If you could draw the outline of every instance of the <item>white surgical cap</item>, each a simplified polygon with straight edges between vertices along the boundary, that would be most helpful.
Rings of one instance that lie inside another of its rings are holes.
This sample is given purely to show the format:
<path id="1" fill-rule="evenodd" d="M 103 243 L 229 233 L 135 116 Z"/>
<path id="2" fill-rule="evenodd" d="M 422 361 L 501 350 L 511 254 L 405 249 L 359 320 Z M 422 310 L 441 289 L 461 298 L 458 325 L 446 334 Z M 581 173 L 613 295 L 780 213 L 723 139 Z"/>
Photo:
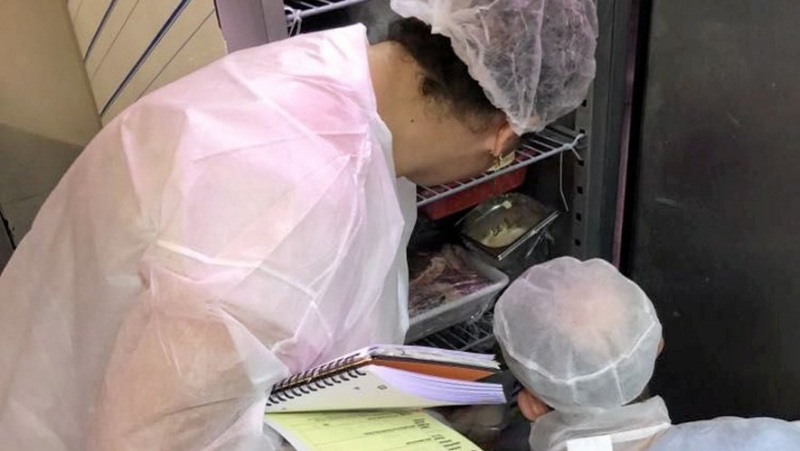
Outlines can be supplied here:
<path id="1" fill-rule="evenodd" d="M 629 403 L 641 393 L 651 377 L 661 337 L 661 327 L 651 302 L 638 286 L 623 276 L 610 264 L 601 260 L 580 261 L 570 257 L 564 257 L 533 267 L 508 288 L 496 305 L 494 330 L 510 369 L 525 387 L 534 392 L 553 408 L 564 411 L 613 408 Z"/>
<path id="2" fill-rule="evenodd" d="M 449 37 L 455 52 L 466 64 L 473 78 L 477 80 L 495 106 L 505 112 L 514 131 L 518 134 L 540 131 L 548 124 L 579 106 L 586 96 L 589 86 L 595 75 L 595 52 L 598 29 L 595 0 L 391 0 L 391 8 L 403 17 L 415 17 L 431 25 L 433 32 Z"/>

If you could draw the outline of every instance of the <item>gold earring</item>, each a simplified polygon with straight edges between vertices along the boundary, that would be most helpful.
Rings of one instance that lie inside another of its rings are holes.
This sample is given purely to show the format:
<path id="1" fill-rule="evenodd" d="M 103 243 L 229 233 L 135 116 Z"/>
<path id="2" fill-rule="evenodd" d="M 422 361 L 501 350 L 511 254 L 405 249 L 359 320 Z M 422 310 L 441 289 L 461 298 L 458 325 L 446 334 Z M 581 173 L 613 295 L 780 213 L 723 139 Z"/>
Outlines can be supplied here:
<path id="1" fill-rule="evenodd" d="M 515 160 L 516 156 L 516 152 L 513 151 L 504 156 L 499 155 L 495 157 L 495 163 L 489 170 L 489 172 L 495 172 L 504 168 L 512 164 Z"/>

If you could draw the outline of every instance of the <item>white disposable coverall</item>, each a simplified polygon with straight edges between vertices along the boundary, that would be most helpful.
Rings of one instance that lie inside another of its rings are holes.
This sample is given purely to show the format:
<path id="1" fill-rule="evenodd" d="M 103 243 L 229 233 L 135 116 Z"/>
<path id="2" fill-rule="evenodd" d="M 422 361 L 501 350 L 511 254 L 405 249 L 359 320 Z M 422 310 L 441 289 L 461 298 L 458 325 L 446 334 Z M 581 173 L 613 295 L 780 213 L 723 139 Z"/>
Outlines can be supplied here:
<path id="1" fill-rule="evenodd" d="M 773 451 L 800 450 L 800 425 L 780 420 L 768 418 L 745 419 L 729 417 L 672 425 L 664 401 L 659 397 L 654 397 L 646 401 L 595 413 L 569 413 L 554 411 L 543 416 L 534 423 L 531 430 L 530 443 L 532 451 Z"/>
<path id="2" fill-rule="evenodd" d="M 390 133 L 378 116 L 367 59 L 368 43 L 363 25 L 293 39 L 232 54 L 138 101 L 102 130 L 58 184 L 0 278 L 0 439 L 3 449 L 49 450 L 118 449 L 270 449 L 261 427 L 266 394 L 278 379 L 373 342 L 402 343 L 407 323 L 407 270 L 404 250 L 415 219 L 414 185 L 394 177 Z"/>
<path id="3" fill-rule="evenodd" d="M 585 412 L 578 413 L 554 411 L 543 416 L 532 424 L 530 441 L 531 451 L 571 451 L 575 449 L 597 451 L 643 451 L 648 449 L 657 436 L 669 428 L 671 423 L 667 408 L 662 398 L 654 397 L 647 401 L 605 410 L 599 410 L 593 413 Z"/>
<path id="4" fill-rule="evenodd" d="M 781 420 L 769 418 L 754 418 L 750 419 L 727 417 L 722 417 L 711 420 L 686 423 L 672 427 L 658 439 L 650 450 L 656 451 L 783 451 L 800 450 L 800 424 L 792 423 Z"/>

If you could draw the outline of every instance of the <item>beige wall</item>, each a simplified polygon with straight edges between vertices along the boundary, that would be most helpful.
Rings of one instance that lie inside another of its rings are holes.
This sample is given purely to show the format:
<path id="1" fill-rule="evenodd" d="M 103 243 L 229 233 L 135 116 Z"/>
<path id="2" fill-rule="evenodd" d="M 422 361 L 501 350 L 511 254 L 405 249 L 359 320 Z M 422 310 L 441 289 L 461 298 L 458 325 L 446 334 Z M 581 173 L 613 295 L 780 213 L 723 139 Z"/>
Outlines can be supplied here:
<path id="1" fill-rule="evenodd" d="M 102 122 L 106 123 L 141 96 L 219 58 L 226 53 L 225 42 L 217 22 L 213 0 L 69 0 L 68 6 L 81 52 L 85 57 L 85 65 L 97 109 L 101 114 Z"/>
<path id="2" fill-rule="evenodd" d="M 84 147 L 58 140 L 51 139 L 0 123 L 0 212 L 7 222 L 6 226 L 14 243 L 18 243 L 30 228 L 36 214 L 44 201 L 74 160 Z"/>
<path id="3" fill-rule="evenodd" d="M 63 0 L 0 0 L 0 124 L 5 124 L 44 137 L 83 146 L 92 138 L 99 128 L 98 117 L 68 17 L 67 6 Z"/>
<path id="4" fill-rule="evenodd" d="M 0 0 L 0 222 L 0 269 L 9 255 L 9 238 L 17 244 L 28 230 L 42 203 L 83 148 L 99 130 L 100 122 L 71 25 L 66 3 L 59 0 Z"/>
<path id="5" fill-rule="evenodd" d="M 19 243 L 30 227 L 42 203 L 83 148 L 99 130 L 101 122 L 105 123 L 141 96 L 218 58 L 227 52 L 219 29 L 212 0 L 0 0 L 0 222 L 0 270 L 8 254 L 8 237 L 4 236 L 9 228 L 13 243 Z"/>

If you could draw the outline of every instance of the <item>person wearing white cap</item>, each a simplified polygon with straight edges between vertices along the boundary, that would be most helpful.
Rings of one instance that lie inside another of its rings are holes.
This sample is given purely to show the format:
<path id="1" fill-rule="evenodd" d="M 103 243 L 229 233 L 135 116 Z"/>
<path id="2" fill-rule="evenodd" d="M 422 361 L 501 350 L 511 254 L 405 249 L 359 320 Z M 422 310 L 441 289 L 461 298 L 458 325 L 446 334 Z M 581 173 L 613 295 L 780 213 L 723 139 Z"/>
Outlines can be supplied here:
<path id="1" fill-rule="evenodd" d="M 407 267 L 404 250 L 416 218 L 415 185 L 445 183 L 484 171 L 513 148 L 522 134 L 539 130 L 582 102 L 593 75 L 597 23 L 593 0 L 429 1 L 393 1 L 392 6 L 406 17 L 391 28 L 388 41 L 370 47 L 362 24 L 316 33 L 237 52 L 145 96 L 112 120 L 90 143 L 51 194 L 0 277 L 0 444 L 8 450 L 266 450 L 277 445 L 263 429 L 263 411 L 272 385 L 287 375 L 372 343 L 401 343 L 407 327 Z"/>
<path id="2" fill-rule="evenodd" d="M 470 74 L 479 83 L 493 105 L 503 111 L 514 132 L 519 135 L 541 130 L 547 125 L 576 108 L 584 99 L 596 72 L 595 53 L 598 30 L 595 0 L 391 0 L 392 9 L 404 17 L 415 17 L 430 25 L 433 33 L 449 37 L 454 51 L 465 62 Z"/>
<path id="3" fill-rule="evenodd" d="M 532 451 L 581 451 L 658 450 L 662 451 L 713 450 L 779 450 L 800 449 L 800 427 L 784 421 L 763 418 L 750 420 L 730 418 L 672 426 L 666 405 L 659 396 L 638 402 L 653 373 L 656 358 L 663 346 L 662 328 L 653 305 L 641 288 L 621 274 L 609 263 L 597 259 L 583 262 L 570 257 L 562 257 L 532 268 L 510 286 L 496 305 L 494 330 L 510 370 L 524 387 L 518 398 L 520 410 L 533 423 L 530 438 Z"/>

